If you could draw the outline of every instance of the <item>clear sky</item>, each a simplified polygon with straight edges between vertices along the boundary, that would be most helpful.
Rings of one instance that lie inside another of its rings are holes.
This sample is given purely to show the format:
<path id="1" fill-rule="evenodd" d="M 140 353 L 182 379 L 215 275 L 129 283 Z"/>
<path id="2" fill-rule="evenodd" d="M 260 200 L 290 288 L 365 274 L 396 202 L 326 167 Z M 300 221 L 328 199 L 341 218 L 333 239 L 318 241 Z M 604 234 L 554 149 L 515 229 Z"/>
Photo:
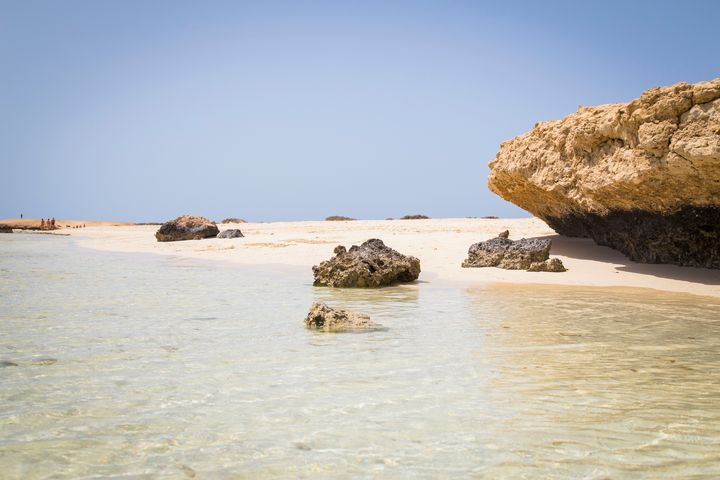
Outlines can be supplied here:
<path id="1" fill-rule="evenodd" d="M 159 221 L 190 212 L 218 219 L 231 215 L 254 220 L 320 219 L 332 214 L 384 219 L 418 212 L 434 217 L 527 215 L 487 191 L 487 165 L 503 141 L 529 130 L 539 120 L 556 119 L 575 111 L 578 106 L 627 101 L 652 86 L 709 79 L 720 75 L 720 1 L 470 1 L 370 1 L 344 2 L 266 1 L 0 0 L 0 218 L 41 217 Z"/>

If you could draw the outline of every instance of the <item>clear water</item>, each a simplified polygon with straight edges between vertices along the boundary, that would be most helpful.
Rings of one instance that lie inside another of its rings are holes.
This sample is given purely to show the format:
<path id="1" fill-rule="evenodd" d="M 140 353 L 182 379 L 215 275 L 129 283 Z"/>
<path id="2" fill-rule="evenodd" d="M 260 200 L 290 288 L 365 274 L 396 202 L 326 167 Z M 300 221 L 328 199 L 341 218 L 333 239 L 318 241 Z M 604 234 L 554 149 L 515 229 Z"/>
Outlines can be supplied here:
<path id="1" fill-rule="evenodd" d="M 103 254 L 75 248 L 70 239 L 17 234 L 0 236 L 0 360 L 17 364 L 0 368 L 0 477 L 5 478 L 403 478 L 720 478 L 720 302 L 700 297 L 647 292 L 537 287 L 465 289 L 428 284 L 373 290 L 339 290 L 311 287 L 311 273 L 305 269 L 237 268 L 162 257 Z M 368 313 L 388 330 L 357 334 L 322 334 L 305 330 L 302 319 L 314 299 Z"/>

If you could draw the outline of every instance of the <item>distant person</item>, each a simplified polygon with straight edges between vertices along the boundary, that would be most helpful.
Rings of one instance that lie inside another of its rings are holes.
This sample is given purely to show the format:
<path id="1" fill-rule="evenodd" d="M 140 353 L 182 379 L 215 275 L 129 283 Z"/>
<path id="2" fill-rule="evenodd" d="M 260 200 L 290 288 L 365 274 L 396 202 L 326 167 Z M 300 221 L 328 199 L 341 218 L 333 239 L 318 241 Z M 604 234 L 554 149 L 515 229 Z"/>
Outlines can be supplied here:
<path id="1" fill-rule="evenodd" d="M 45 222 L 44 218 L 41 218 L 40 230 L 41 229 L 45 229 Z"/>
<path id="2" fill-rule="evenodd" d="M 54 216 L 51 220 L 51 227 L 49 228 L 54 229 L 55 229 L 55 221 Z"/>
<path id="3" fill-rule="evenodd" d="M 23 215 L 21 212 L 20 218 L 23 219 Z"/>

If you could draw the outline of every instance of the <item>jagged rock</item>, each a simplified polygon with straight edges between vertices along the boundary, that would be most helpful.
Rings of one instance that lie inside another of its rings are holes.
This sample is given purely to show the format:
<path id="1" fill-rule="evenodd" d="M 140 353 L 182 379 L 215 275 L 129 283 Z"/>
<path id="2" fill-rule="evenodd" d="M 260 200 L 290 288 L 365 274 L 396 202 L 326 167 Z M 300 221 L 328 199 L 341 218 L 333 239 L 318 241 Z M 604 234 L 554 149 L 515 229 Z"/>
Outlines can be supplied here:
<path id="1" fill-rule="evenodd" d="M 327 332 L 335 332 L 351 330 L 363 330 L 380 328 L 381 326 L 370 319 L 367 315 L 346 310 L 332 308 L 323 303 L 313 303 L 308 314 L 305 319 L 305 324 L 307 328 L 326 331 Z"/>
<path id="2" fill-rule="evenodd" d="M 400 218 L 402 220 L 409 220 L 426 219 L 430 219 L 430 217 L 424 215 L 418 214 L 414 214 L 416 215 L 406 215 Z"/>
<path id="3" fill-rule="evenodd" d="M 473 244 L 469 249 L 467 259 L 462 263 L 462 267 L 496 267 L 515 270 L 521 269 L 527 270 L 534 264 L 544 263 L 549 257 L 551 243 L 550 239 L 523 239 L 515 241 L 500 236 L 486 241 Z"/>
<path id="4" fill-rule="evenodd" d="M 564 266 L 561 260 L 557 258 L 553 258 L 547 260 L 543 262 L 536 262 L 531 264 L 527 270 L 527 271 L 532 272 L 564 272 L 567 270 Z"/>
<path id="5" fill-rule="evenodd" d="M 11 226 L 0 224 L 0 233 L 13 233 L 13 230 Z"/>
<path id="6" fill-rule="evenodd" d="M 324 219 L 327 221 L 354 221 L 357 219 L 353 218 L 344 216 L 329 216 Z"/>
<path id="7" fill-rule="evenodd" d="M 560 120 L 537 123 L 530 132 L 503 143 L 497 156 L 490 164 L 489 186 L 492 191 L 544 220 L 559 233 L 570 236 L 590 237 L 600 244 L 620 250 L 634 261 L 720 268 L 720 78 L 692 85 L 685 83 L 647 90 L 637 99 L 628 103 L 579 108 L 577 112 Z"/>
<path id="8" fill-rule="evenodd" d="M 233 223 L 247 223 L 246 220 L 238 218 L 236 218 L 230 217 L 232 218 L 227 218 L 223 219 L 220 223 L 224 224 Z"/>
<path id="9" fill-rule="evenodd" d="M 506 230 L 497 235 L 498 238 L 502 238 L 506 239 L 509 238 L 509 230 Z"/>
<path id="10" fill-rule="evenodd" d="M 410 282 L 416 280 L 420 273 L 420 261 L 415 257 L 403 255 L 387 246 L 379 239 L 369 239 L 359 246 L 353 245 L 348 251 L 342 245 L 335 248 L 335 257 L 312 267 L 315 286 L 345 287 L 379 287 L 393 284 L 399 282 Z"/>
<path id="11" fill-rule="evenodd" d="M 217 238 L 237 238 L 244 237 L 240 229 L 228 229 L 221 232 L 217 235 Z"/>
<path id="12" fill-rule="evenodd" d="M 185 215 L 164 223 L 155 234 L 157 241 L 161 242 L 200 239 L 214 237 L 218 234 L 219 230 L 215 223 L 204 217 Z"/>

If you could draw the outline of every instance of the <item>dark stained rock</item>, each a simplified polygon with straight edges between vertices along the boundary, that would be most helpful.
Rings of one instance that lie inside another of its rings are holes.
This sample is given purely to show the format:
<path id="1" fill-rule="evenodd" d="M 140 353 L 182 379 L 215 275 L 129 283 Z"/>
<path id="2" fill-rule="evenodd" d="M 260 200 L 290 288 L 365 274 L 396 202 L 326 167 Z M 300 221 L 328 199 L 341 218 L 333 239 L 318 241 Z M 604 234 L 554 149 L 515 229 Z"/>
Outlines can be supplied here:
<path id="1" fill-rule="evenodd" d="M 155 234 L 157 241 L 161 242 L 187 240 L 193 240 L 214 237 L 219 233 L 217 225 L 204 217 L 185 215 L 164 223 Z"/>
<path id="2" fill-rule="evenodd" d="M 324 219 L 327 221 L 354 221 L 357 219 L 353 218 L 344 216 L 329 216 Z"/>
<path id="3" fill-rule="evenodd" d="M 372 321 L 369 316 L 362 314 L 340 309 L 334 309 L 323 303 L 313 303 L 308 314 L 305 319 L 305 324 L 307 328 L 329 332 L 336 332 L 352 330 L 361 330 L 376 329 L 382 326 Z"/>
<path id="4" fill-rule="evenodd" d="M 230 229 L 220 232 L 217 236 L 217 238 L 237 238 L 244 237 L 240 229 Z"/>
<path id="5" fill-rule="evenodd" d="M 668 263 L 689 266 L 720 269 L 720 207 L 698 207 L 686 206 L 671 214 L 665 214 L 640 210 L 612 210 L 604 214 L 578 213 L 555 217 L 549 217 L 545 220 L 553 229 L 568 236 L 593 238 L 598 244 L 616 249 L 626 254 L 631 260 L 646 263 Z"/>
<path id="6" fill-rule="evenodd" d="M 9 225 L 0 224 L 0 233 L 13 233 L 13 231 L 12 227 L 8 226 Z"/>
<path id="7" fill-rule="evenodd" d="M 407 220 L 426 219 L 430 219 L 430 217 L 424 215 L 418 214 L 414 214 L 416 215 L 406 215 L 400 218 L 402 220 Z"/>
<path id="8" fill-rule="evenodd" d="M 498 237 L 474 244 L 469 249 L 467 259 L 462 263 L 462 267 L 496 267 L 513 270 L 544 271 L 566 271 L 559 260 L 547 263 L 552 242 L 548 239 L 523 239 L 514 241 L 502 236 L 507 232 L 503 232 Z"/>
<path id="9" fill-rule="evenodd" d="M 2 360 L 0 362 L 0 368 L 11 367 L 18 366 L 18 364 L 14 362 L 10 361 Z"/>
<path id="10" fill-rule="evenodd" d="M 325 286 L 345 288 L 350 287 L 379 287 L 401 282 L 411 282 L 417 279 L 420 273 L 420 261 L 415 257 L 403 255 L 387 246 L 379 239 L 369 239 L 359 246 L 353 245 L 348 251 L 342 246 L 335 247 L 336 256 L 313 267 L 314 281 L 314 286 Z"/>

